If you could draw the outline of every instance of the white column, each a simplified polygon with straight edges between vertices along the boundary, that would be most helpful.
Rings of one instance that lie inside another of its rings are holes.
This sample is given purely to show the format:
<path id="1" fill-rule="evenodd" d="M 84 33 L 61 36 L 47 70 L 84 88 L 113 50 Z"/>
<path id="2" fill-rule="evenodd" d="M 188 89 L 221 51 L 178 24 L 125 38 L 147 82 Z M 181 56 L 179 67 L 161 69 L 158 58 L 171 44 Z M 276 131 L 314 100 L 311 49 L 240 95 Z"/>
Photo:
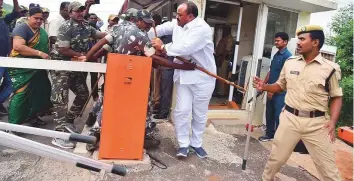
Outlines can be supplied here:
<path id="1" fill-rule="evenodd" d="M 240 39 L 241 26 L 242 22 L 243 8 L 243 4 L 241 0 L 240 7 L 239 15 L 238 26 L 236 39 L 236 43 L 234 53 L 233 66 L 232 71 L 232 75 L 235 75 L 236 71 L 236 67 L 238 54 Z M 229 97 L 228 101 L 232 101 L 234 91 L 234 87 L 232 86 L 230 86 L 229 93 Z"/>
<path id="2" fill-rule="evenodd" d="M 255 39 L 253 51 L 253 55 L 251 69 L 251 73 L 249 81 L 250 81 L 248 87 L 247 99 L 249 99 L 255 95 L 255 90 L 252 85 L 252 79 L 256 74 L 257 72 L 258 60 L 262 59 L 263 55 L 264 44 L 266 31 L 267 23 L 268 7 L 264 4 L 263 3 L 259 5 L 259 7 L 256 30 Z M 246 110 L 250 110 L 251 108 L 250 106 L 253 104 L 250 104 L 256 101 L 252 101 L 251 103 L 247 103 L 246 107 L 249 108 Z M 256 100 L 255 97 L 254 100 Z"/>

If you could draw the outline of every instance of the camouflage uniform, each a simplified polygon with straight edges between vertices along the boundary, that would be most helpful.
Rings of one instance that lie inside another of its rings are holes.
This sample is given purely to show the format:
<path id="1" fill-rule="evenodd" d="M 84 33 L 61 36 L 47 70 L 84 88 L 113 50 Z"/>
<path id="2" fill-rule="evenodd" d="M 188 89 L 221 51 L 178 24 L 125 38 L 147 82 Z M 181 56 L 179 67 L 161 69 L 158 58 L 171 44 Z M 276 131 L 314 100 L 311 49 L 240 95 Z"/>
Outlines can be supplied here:
<path id="1" fill-rule="evenodd" d="M 78 117 L 89 95 L 89 93 L 84 74 L 81 72 L 53 71 L 51 71 L 52 83 L 52 94 L 51 99 L 54 105 L 54 110 L 55 120 L 57 124 L 55 130 L 65 130 L 68 123 L 73 123 L 75 118 Z M 59 29 L 56 43 L 55 48 L 51 51 L 51 55 L 52 59 L 61 60 L 66 60 L 70 61 L 71 57 L 65 57 L 59 54 L 58 47 L 70 47 L 74 51 L 78 52 L 85 53 L 89 50 L 88 43 L 90 37 L 96 38 L 96 36 L 99 32 L 88 24 L 87 22 L 84 22 L 83 25 L 79 25 L 75 20 L 71 19 L 64 22 Z M 69 111 L 67 111 L 68 107 L 68 93 L 69 89 L 73 91 L 76 96 L 74 101 Z"/>
<path id="2" fill-rule="evenodd" d="M 28 21 L 28 17 L 21 17 L 17 19 L 15 23 L 15 26 L 13 27 L 16 27 L 27 22 Z"/>
<path id="3" fill-rule="evenodd" d="M 151 42 L 146 33 L 142 32 L 136 25 L 128 20 L 132 17 L 136 17 L 137 10 L 131 9 L 127 10 L 124 21 L 121 24 L 113 26 L 111 32 L 104 38 L 110 43 L 102 48 L 106 49 L 109 52 L 130 55 L 137 55 L 144 56 L 142 55 L 150 56 L 155 54 L 155 50 L 152 46 Z M 152 102 L 151 95 L 149 92 L 146 120 L 145 141 L 144 146 L 147 150 L 149 146 L 150 147 L 156 147 L 160 142 L 153 137 L 153 133 L 152 131 L 156 124 L 152 122 Z M 92 112 L 89 114 L 94 114 L 97 120 L 97 124 L 91 129 L 89 134 L 98 138 L 100 130 L 102 113 L 103 109 L 103 100 L 101 96 L 94 106 Z M 87 144 L 87 150 L 92 151 L 97 149 L 98 145 Z M 150 13 L 148 13 L 148 18 L 152 19 Z M 139 51 L 135 48 L 138 47 Z"/>
<path id="4" fill-rule="evenodd" d="M 105 45 L 104 48 L 109 52 L 131 55 L 143 55 L 143 52 L 140 50 L 144 50 L 145 52 L 149 52 L 150 55 L 154 54 L 154 50 L 148 37 L 147 38 L 147 34 L 142 32 L 135 24 L 125 20 L 119 25 L 113 26 L 111 33 L 106 36 L 106 38 L 109 42 L 109 45 Z M 152 112 L 152 103 L 150 94 L 149 92 L 149 97 L 146 120 L 146 126 L 147 130 L 151 130 L 152 126 L 151 120 Z M 100 117 L 101 110 L 97 109 L 97 107 L 93 107 L 92 113 L 97 116 L 98 121 L 100 121 L 98 117 Z M 101 107 L 102 103 L 100 98 L 96 105 Z M 136 49 L 137 45 L 139 47 L 140 51 Z"/>
<path id="5" fill-rule="evenodd" d="M 110 43 L 114 53 L 124 54 L 131 55 L 145 55 L 141 50 L 154 54 L 154 49 L 151 44 L 150 40 L 146 33 L 142 32 L 136 25 L 126 20 L 121 26 L 115 26 L 110 34 L 105 37 Z M 152 111 L 152 102 L 151 95 L 149 92 L 149 97 L 146 120 L 146 124 L 147 132 L 150 132 L 152 127 L 151 121 Z M 138 46 L 140 50 L 138 50 L 134 47 Z"/>

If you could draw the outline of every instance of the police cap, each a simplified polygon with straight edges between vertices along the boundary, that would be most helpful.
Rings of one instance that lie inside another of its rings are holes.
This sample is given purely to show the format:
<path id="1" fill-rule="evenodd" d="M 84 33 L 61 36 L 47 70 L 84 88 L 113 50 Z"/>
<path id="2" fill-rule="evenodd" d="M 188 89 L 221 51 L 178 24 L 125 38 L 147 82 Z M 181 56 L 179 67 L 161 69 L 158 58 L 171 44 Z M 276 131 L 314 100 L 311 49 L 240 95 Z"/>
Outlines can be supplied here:
<path id="1" fill-rule="evenodd" d="M 296 31 L 296 35 L 299 36 L 300 34 L 307 33 L 315 31 L 323 31 L 323 28 L 321 26 L 315 25 L 305 25 L 307 26 L 303 26 L 297 29 Z"/>

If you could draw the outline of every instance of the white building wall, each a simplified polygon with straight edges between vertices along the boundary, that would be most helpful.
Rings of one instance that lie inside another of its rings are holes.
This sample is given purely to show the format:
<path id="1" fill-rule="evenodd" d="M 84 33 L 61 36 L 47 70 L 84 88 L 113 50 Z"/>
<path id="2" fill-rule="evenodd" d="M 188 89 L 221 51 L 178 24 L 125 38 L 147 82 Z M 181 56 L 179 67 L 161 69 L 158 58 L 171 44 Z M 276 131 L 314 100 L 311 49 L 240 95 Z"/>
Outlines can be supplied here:
<path id="1" fill-rule="evenodd" d="M 302 26 L 310 24 L 310 21 L 311 13 L 307 12 L 300 12 L 298 16 L 297 28 L 301 27 Z"/>

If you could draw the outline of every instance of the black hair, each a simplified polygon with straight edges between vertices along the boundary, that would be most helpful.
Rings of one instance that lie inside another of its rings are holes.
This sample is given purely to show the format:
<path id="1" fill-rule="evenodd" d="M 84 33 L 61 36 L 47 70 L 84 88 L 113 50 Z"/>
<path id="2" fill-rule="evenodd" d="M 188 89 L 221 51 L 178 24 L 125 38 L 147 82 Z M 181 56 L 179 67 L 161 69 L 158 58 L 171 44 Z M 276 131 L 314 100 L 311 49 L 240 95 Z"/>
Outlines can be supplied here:
<path id="1" fill-rule="evenodd" d="M 198 17 L 198 8 L 195 3 L 194 3 L 190 1 L 184 3 L 182 4 L 186 4 L 187 8 L 187 14 L 193 14 L 194 17 Z"/>
<path id="2" fill-rule="evenodd" d="M 43 13 L 41 9 L 42 8 L 35 7 L 33 9 L 32 7 L 29 11 L 29 16 L 33 16 L 34 14 L 41 13 L 42 14 Z"/>
<path id="3" fill-rule="evenodd" d="M 161 22 L 162 20 L 161 16 L 158 14 L 154 14 L 152 17 L 154 21 L 158 21 Z"/>
<path id="4" fill-rule="evenodd" d="M 93 16 L 99 17 L 94 13 L 90 13 L 89 12 L 88 17 Z"/>
<path id="5" fill-rule="evenodd" d="M 319 30 L 317 31 L 310 31 L 309 33 L 312 40 L 318 39 L 319 41 L 319 50 L 321 49 L 324 43 L 325 38 L 324 33 L 323 31 Z"/>
<path id="6" fill-rule="evenodd" d="M 66 6 L 67 6 L 71 3 L 69 2 L 62 2 L 60 5 L 60 10 L 64 10 Z"/>
<path id="7" fill-rule="evenodd" d="M 289 41 L 289 37 L 287 33 L 283 32 L 279 32 L 275 34 L 274 38 L 278 38 L 279 37 L 284 41 Z"/>

